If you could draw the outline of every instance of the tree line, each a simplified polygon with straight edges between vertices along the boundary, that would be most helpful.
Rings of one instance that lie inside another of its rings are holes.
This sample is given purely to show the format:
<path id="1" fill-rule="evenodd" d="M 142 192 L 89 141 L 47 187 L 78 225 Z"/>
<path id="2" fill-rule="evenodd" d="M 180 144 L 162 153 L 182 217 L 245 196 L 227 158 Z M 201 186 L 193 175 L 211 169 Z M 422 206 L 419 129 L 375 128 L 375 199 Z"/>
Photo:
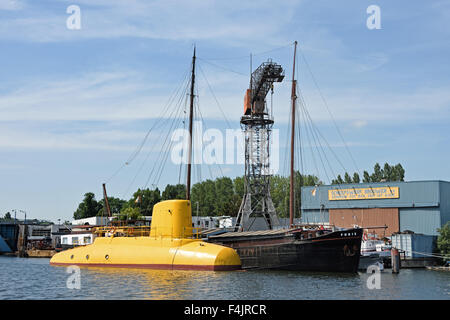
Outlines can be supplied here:
<path id="1" fill-rule="evenodd" d="M 194 184 L 191 189 L 192 214 L 202 216 L 236 216 L 239 210 L 244 193 L 244 177 L 237 177 L 233 179 L 226 177 L 221 177 L 213 180 L 210 179 Z M 112 215 L 118 216 L 120 220 L 131 219 L 136 219 L 141 216 L 151 216 L 155 204 L 163 200 L 180 199 L 185 199 L 186 193 L 186 188 L 184 184 L 178 184 L 174 185 L 168 184 L 162 192 L 158 188 L 152 189 L 138 189 L 129 200 L 122 199 L 108 196 L 108 202 Z M 270 187 L 272 199 L 276 210 L 281 217 L 287 217 L 289 205 L 289 177 L 284 177 L 277 175 L 271 177 Z M 84 195 L 84 198 L 73 215 L 73 219 L 81 219 L 96 216 L 107 216 L 104 199 L 97 201 L 94 193 L 89 192 Z M 295 204 L 298 209 L 301 205 L 300 192 L 300 187 L 318 185 L 323 183 L 315 176 L 309 175 L 301 175 L 298 171 L 295 174 Z"/>
<path id="2" fill-rule="evenodd" d="M 380 165 L 381 164 L 377 163 L 374 166 L 373 172 L 374 173 L 370 174 L 366 171 L 363 172 L 362 182 L 365 183 L 383 182 L 398 181 L 404 181 L 405 170 L 400 163 L 392 166 L 385 162 L 383 169 Z M 348 173 L 346 171 L 343 178 L 339 175 L 334 179 L 332 180 L 332 184 L 342 184 L 357 183 L 361 183 L 361 179 L 358 173 L 356 171 L 352 176 Z"/>
<path id="3" fill-rule="evenodd" d="M 237 178 L 222 177 L 212 180 L 210 179 L 194 184 L 191 189 L 192 214 L 202 216 L 236 216 L 239 210 L 244 193 L 244 177 L 235 177 Z M 155 204 L 163 200 L 180 199 L 185 199 L 186 189 L 185 184 L 178 184 L 174 185 L 168 184 L 162 192 L 158 188 L 152 189 L 138 189 L 129 200 L 112 197 L 108 197 L 108 202 L 112 214 L 117 216 L 121 219 L 136 219 L 141 216 L 151 216 Z M 289 199 L 290 183 L 289 178 L 274 174 L 270 181 L 270 191 L 277 214 L 281 217 L 289 217 Z M 391 166 L 387 162 L 382 169 L 377 162 L 371 175 L 365 170 L 362 182 L 405 181 L 404 180 L 405 169 L 399 164 Z M 96 216 L 107 216 L 104 199 L 96 201 L 94 193 L 90 192 L 84 194 L 84 198 L 73 215 L 74 219 L 79 219 Z M 301 198 L 300 191 L 302 186 L 314 186 L 323 184 L 317 176 L 311 175 L 303 175 L 295 171 L 294 202 L 297 211 L 301 206 Z M 362 181 L 357 172 L 351 176 L 346 172 L 343 179 L 339 174 L 332 184 L 358 183 Z"/>

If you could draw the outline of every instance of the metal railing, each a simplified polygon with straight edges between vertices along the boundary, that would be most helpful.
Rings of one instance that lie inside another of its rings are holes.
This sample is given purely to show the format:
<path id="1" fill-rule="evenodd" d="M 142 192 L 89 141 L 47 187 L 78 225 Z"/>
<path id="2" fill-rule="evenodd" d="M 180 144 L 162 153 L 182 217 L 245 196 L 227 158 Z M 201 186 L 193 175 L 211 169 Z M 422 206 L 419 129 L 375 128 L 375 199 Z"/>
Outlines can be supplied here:
<path id="1" fill-rule="evenodd" d="M 156 239 L 167 238 L 201 239 L 201 234 L 202 228 L 196 227 L 184 227 L 181 233 L 175 233 L 173 228 L 167 227 L 154 227 L 154 228 L 147 226 L 108 226 L 104 227 L 95 227 L 94 233 L 99 237 L 151 237 Z"/>

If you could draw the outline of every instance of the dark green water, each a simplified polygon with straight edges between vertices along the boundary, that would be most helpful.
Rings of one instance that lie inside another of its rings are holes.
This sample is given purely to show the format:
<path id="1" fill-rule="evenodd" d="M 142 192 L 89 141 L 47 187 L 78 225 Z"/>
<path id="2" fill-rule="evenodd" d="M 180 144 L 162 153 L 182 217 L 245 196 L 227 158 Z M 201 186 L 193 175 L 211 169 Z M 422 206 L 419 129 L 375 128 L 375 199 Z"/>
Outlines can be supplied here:
<path id="1" fill-rule="evenodd" d="M 354 275 L 265 271 L 212 272 L 176 271 L 131 269 L 95 268 L 80 268 L 80 289 L 68 289 L 67 281 L 71 274 L 67 273 L 67 268 L 50 266 L 49 259 L 18 258 L 0 256 L 0 300 L 11 299 L 187 299 L 215 299 L 222 300 L 251 299 L 274 300 L 285 299 L 431 299 L 450 300 L 450 272 L 422 269 L 402 269 L 399 275 L 393 275 L 389 269 L 381 273 L 380 289 L 367 289 L 368 274 L 362 273 Z"/>

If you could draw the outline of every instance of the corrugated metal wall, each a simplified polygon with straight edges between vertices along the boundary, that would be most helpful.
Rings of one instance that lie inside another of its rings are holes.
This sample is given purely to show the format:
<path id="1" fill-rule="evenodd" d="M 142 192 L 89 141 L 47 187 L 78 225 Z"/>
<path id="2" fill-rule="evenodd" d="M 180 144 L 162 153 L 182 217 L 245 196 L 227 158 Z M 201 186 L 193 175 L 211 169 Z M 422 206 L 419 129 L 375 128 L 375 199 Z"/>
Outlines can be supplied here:
<path id="1" fill-rule="evenodd" d="M 428 235 L 412 234 L 397 234 L 392 236 L 392 246 L 395 248 L 400 249 L 405 251 L 405 256 L 411 258 L 427 258 L 431 254 L 432 254 L 436 244 L 436 238 L 438 237 Z"/>
<path id="2" fill-rule="evenodd" d="M 329 221 L 329 214 L 328 210 L 322 210 L 324 211 L 316 210 L 304 210 L 302 211 L 301 222 L 304 223 L 318 223 L 316 224 L 324 223 L 328 223 Z"/>
<path id="3" fill-rule="evenodd" d="M 444 226 L 449 220 L 450 222 L 450 182 L 448 182 L 440 181 L 440 194 L 441 222 L 441 226 Z"/>
<path id="4" fill-rule="evenodd" d="M 400 231 L 402 232 L 408 230 L 418 233 L 429 235 L 438 235 L 437 230 L 441 225 L 441 221 L 440 212 L 439 208 L 401 208 L 399 212 L 400 212 Z"/>
<path id="5" fill-rule="evenodd" d="M 387 226 L 387 229 L 376 229 L 370 230 L 370 233 L 375 233 L 379 236 L 391 236 L 392 233 L 399 231 L 399 213 L 397 208 L 381 208 L 357 209 L 351 208 L 353 209 L 330 209 L 329 218 L 330 216 L 330 224 L 334 224 L 336 226 L 346 228 L 350 228 L 357 224 L 362 227 Z"/>

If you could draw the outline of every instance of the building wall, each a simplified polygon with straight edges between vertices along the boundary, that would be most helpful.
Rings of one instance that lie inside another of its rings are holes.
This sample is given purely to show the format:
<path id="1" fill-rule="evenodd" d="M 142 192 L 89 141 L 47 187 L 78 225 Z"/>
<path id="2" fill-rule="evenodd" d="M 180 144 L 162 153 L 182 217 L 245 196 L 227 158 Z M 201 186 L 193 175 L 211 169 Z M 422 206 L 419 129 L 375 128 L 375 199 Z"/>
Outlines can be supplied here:
<path id="1" fill-rule="evenodd" d="M 450 182 L 440 181 L 440 209 L 441 227 L 445 225 L 449 220 L 450 222 Z"/>
<path id="2" fill-rule="evenodd" d="M 92 225 L 105 225 L 108 223 L 109 219 L 108 217 L 94 216 L 96 217 L 92 217 L 83 219 L 74 220 L 70 223 L 73 225 L 83 225 L 87 224 Z"/>
<path id="3" fill-rule="evenodd" d="M 409 258 L 425 258 L 430 257 L 430 254 L 432 254 L 435 247 L 436 237 L 435 236 L 419 234 L 397 234 L 392 236 L 392 247 L 405 251 L 405 256 Z"/>
<path id="4" fill-rule="evenodd" d="M 93 243 L 93 238 L 94 240 L 93 234 L 88 233 L 86 234 L 75 234 L 65 235 L 61 236 L 61 244 L 66 245 L 87 245 Z M 74 243 L 75 238 L 76 239 L 76 243 Z M 89 240 L 85 239 L 89 237 Z"/>
<path id="5" fill-rule="evenodd" d="M 399 213 L 397 208 L 368 208 L 357 209 L 353 208 L 351 209 L 330 209 L 330 224 L 340 227 L 347 228 L 351 228 L 356 225 L 363 227 L 372 227 L 387 226 L 387 229 L 371 229 L 369 233 L 374 233 L 381 237 L 386 236 L 390 236 L 395 232 L 399 232 Z"/>
<path id="6" fill-rule="evenodd" d="M 12 251 L 16 251 L 17 249 L 17 242 L 18 238 L 19 228 L 17 224 L 9 223 L 0 223 L 0 234 L 5 242 L 7 243 L 9 247 Z"/>
<path id="7" fill-rule="evenodd" d="M 447 222 L 450 221 L 450 182 L 442 181 L 414 181 L 410 182 L 365 183 L 357 184 L 333 185 L 316 187 L 302 187 L 302 221 L 318 219 L 322 219 L 322 216 L 328 217 L 326 213 L 320 213 L 320 207 L 325 212 L 329 211 L 329 221 L 332 225 L 334 221 L 338 227 L 342 223 L 338 222 L 331 211 L 340 210 L 382 208 L 398 208 L 398 222 L 393 221 L 389 222 L 398 231 L 410 230 L 416 233 L 420 233 L 433 236 L 438 235 L 437 230 Z M 399 197 L 390 199 L 333 200 L 328 200 L 328 190 L 333 189 L 370 188 L 382 187 L 399 187 Z M 384 219 L 390 220 L 386 217 L 380 219 L 382 223 Z M 353 218 L 354 214 L 349 213 L 349 217 Z M 345 227 L 351 223 L 348 220 Z M 393 232 L 389 228 L 389 233 Z M 374 223 L 379 224 L 375 220 Z"/>
<path id="8" fill-rule="evenodd" d="M 408 230 L 412 231 L 416 233 L 428 235 L 438 235 L 437 228 L 440 228 L 441 224 L 440 208 L 435 208 L 400 208 L 400 231 L 404 231 Z"/>
<path id="9" fill-rule="evenodd" d="M 8 253 L 12 252 L 11 248 L 9 246 L 6 241 L 5 241 L 1 235 L 0 236 L 0 253 Z"/>
<path id="10" fill-rule="evenodd" d="M 301 219 L 301 223 L 310 224 L 330 223 L 329 222 L 329 211 L 327 210 L 304 210 L 302 213 Z"/>

